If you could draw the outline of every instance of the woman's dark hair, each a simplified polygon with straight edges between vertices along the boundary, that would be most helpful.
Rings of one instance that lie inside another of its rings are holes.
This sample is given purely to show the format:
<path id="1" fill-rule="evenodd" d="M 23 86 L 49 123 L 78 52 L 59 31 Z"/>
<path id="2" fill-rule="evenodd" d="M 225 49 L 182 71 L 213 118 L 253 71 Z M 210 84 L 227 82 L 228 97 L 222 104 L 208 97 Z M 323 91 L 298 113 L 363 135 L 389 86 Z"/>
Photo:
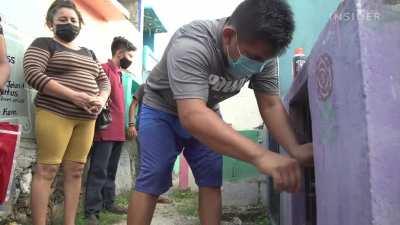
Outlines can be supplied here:
<path id="1" fill-rule="evenodd" d="M 83 18 L 81 14 L 74 3 L 70 0 L 55 0 L 48 9 L 46 17 L 46 22 L 49 24 L 53 23 L 53 20 L 55 15 L 59 9 L 64 8 L 68 8 L 74 10 L 78 16 L 80 27 L 83 23 L 84 24 Z"/>
<path id="2" fill-rule="evenodd" d="M 237 31 L 239 40 L 246 41 L 263 41 L 271 46 L 274 55 L 280 55 L 284 53 L 292 40 L 292 38 L 295 27 L 292 10 L 286 1 L 282 0 L 245 0 L 237 7 L 229 19 L 228 24 L 233 26 Z"/>
<path id="3" fill-rule="evenodd" d="M 123 37 L 119 36 L 117 38 L 116 36 L 113 40 L 111 47 L 112 56 L 114 56 L 118 50 L 129 51 L 136 51 L 136 48 L 130 41 Z"/>

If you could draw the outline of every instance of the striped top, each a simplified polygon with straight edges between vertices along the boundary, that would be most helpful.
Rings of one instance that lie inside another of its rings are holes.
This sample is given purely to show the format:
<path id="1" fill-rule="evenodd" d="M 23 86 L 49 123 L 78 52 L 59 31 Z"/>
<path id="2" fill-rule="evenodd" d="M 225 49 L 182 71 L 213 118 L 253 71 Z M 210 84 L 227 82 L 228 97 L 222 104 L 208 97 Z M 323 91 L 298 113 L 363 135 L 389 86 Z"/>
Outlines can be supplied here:
<path id="1" fill-rule="evenodd" d="M 90 119 L 96 119 L 96 115 L 91 115 L 71 102 L 67 100 L 44 94 L 43 89 L 50 80 L 54 80 L 63 85 L 76 91 L 83 92 L 93 96 L 98 94 L 100 90 L 108 91 L 110 88 L 110 83 L 100 64 L 95 60 L 95 56 L 86 48 L 82 48 L 79 50 L 75 50 L 67 48 L 50 38 L 37 38 L 30 46 L 27 50 L 24 57 L 23 64 L 26 82 L 31 86 L 38 91 L 35 101 L 35 105 L 63 116 L 75 118 Z"/>

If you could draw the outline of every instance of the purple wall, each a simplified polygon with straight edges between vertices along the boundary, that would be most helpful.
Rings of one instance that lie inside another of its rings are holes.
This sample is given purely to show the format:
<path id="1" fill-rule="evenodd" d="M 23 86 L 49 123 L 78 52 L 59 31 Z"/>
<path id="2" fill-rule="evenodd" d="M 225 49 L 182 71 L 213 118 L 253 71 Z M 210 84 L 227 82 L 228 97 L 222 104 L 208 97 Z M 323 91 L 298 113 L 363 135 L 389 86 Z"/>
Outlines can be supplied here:
<path id="1" fill-rule="evenodd" d="M 355 19 L 347 21 L 339 19 L 333 19 L 322 34 L 309 59 L 309 88 L 310 102 L 313 124 L 313 137 L 315 148 L 315 155 L 317 198 L 317 220 L 319 225 L 350 225 L 361 224 L 366 225 L 371 224 L 370 194 L 367 126 L 365 115 L 365 95 L 362 83 L 363 79 L 360 50 L 360 40 L 358 34 L 358 23 Z M 351 14 L 355 13 L 348 4 L 339 8 L 337 15 L 341 13 Z"/>
<path id="2" fill-rule="evenodd" d="M 380 19 L 376 21 L 370 21 L 364 20 L 360 21 L 360 28 L 361 50 L 363 65 L 363 72 L 364 76 L 363 80 L 366 97 L 366 116 L 368 131 L 368 145 L 370 161 L 370 175 L 371 196 L 373 223 L 375 225 L 396 225 L 400 224 L 400 176 L 398 175 L 400 162 L 400 1 L 388 0 L 384 1 L 370 0 L 361 6 L 362 11 L 377 11 Z"/>
<path id="3" fill-rule="evenodd" d="M 310 56 L 308 63 L 308 90 L 311 109 L 316 171 L 318 225 L 400 225 L 400 179 L 398 175 L 400 159 L 400 14 L 399 10 L 400 0 L 361 0 L 353 1 L 347 0 L 341 6 L 321 35 Z"/>

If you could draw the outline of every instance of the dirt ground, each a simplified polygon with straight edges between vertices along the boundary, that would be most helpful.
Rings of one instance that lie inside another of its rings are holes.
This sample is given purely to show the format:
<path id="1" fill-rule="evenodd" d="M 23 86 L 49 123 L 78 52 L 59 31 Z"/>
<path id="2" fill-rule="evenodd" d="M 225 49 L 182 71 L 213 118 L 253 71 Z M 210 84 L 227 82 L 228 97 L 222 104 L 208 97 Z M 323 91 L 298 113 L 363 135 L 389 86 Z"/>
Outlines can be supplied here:
<path id="1" fill-rule="evenodd" d="M 151 225 L 200 225 L 200 223 L 197 214 L 197 192 L 181 191 L 175 190 L 168 194 L 168 197 L 174 202 L 170 204 L 158 204 Z M 265 213 L 267 208 L 260 206 L 249 206 L 247 207 L 242 207 L 238 208 L 230 207 L 229 208 L 225 207 L 223 211 L 223 221 L 220 225 L 268 225 L 270 224 Z M 126 221 L 115 224 L 116 225 L 126 225 Z"/>

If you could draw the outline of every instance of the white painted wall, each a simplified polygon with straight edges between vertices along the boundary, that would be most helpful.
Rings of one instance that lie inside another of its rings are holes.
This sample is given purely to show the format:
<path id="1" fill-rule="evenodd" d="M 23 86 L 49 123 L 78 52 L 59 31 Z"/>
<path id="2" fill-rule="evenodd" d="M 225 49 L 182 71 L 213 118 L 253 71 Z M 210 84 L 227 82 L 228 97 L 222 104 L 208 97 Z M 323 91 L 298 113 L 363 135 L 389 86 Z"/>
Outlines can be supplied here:
<path id="1" fill-rule="evenodd" d="M 252 89 L 247 88 L 248 84 L 246 84 L 242 89 L 240 93 L 233 97 L 221 103 L 220 106 L 223 118 L 225 122 L 232 124 L 233 128 L 237 130 L 241 130 L 252 129 L 262 124 L 262 120 L 259 112 L 254 92 Z"/>

